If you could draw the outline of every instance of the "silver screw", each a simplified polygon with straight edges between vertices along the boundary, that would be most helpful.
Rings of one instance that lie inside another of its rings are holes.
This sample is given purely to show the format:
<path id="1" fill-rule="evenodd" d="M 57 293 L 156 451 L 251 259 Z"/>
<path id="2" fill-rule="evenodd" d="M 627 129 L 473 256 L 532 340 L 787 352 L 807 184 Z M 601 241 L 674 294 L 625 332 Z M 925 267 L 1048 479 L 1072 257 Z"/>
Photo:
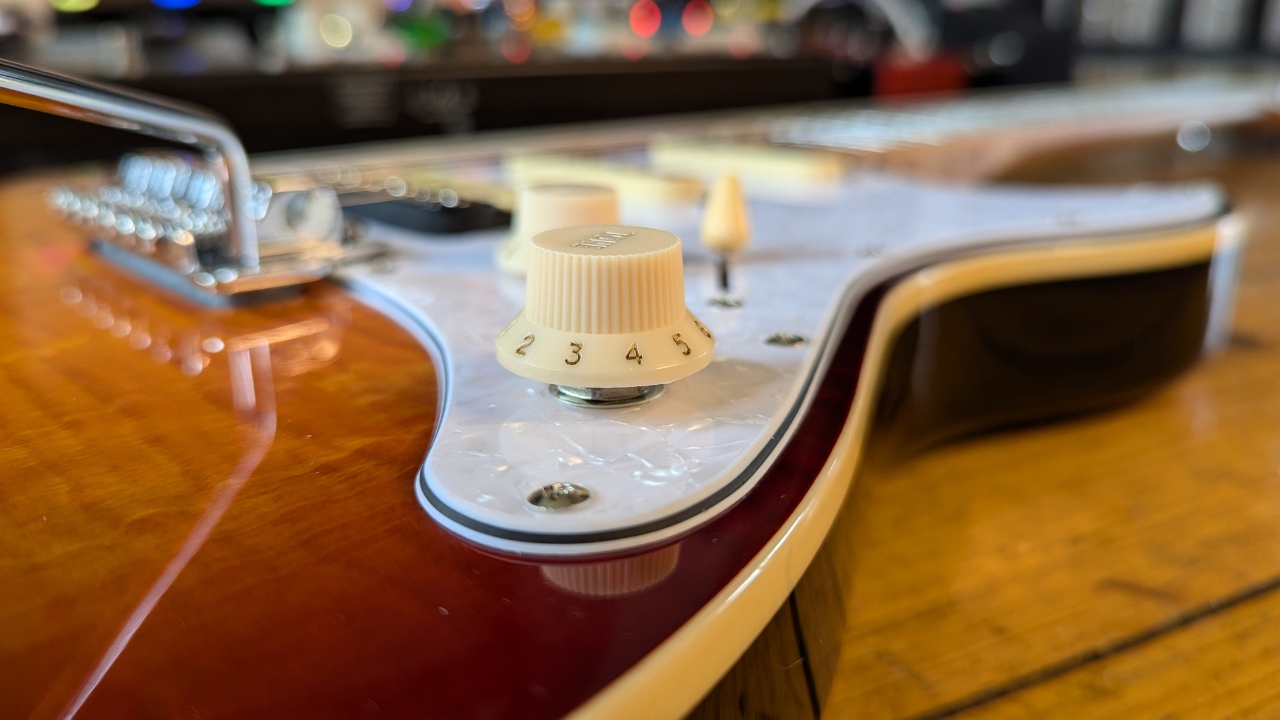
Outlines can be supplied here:
<path id="1" fill-rule="evenodd" d="M 796 334 L 785 332 L 779 332 L 766 338 L 765 342 L 770 345 L 785 347 L 800 347 L 805 345 L 809 341 L 804 337 Z"/>
<path id="2" fill-rule="evenodd" d="M 528 499 L 528 503 L 540 509 L 549 510 L 561 509 L 584 503 L 592 497 L 591 493 L 586 487 L 567 483 L 553 483 L 537 489 Z"/>

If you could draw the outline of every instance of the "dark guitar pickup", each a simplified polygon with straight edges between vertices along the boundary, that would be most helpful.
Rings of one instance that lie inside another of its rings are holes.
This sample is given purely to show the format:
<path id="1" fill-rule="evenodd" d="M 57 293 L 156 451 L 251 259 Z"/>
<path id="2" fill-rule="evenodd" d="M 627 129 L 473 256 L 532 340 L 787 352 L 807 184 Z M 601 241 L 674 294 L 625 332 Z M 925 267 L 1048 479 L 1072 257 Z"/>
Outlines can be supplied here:
<path id="1" fill-rule="evenodd" d="M 436 169 L 405 167 L 372 169 L 323 161 L 304 173 L 315 181 L 329 186 L 336 192 L 347 219 L 376 221 L 413 232 L 437 235 L 450 235 L 510 226 L 514 195 L 510 188 L 498 184 L 475 180 L 455 173 Z"/>
<path id="2" fill-rule="evenodd" d="M 397 198 L 377 197 L 370 202 L 356 202 L 344 205 L 344 213 L 348 218 L 372 220 L 410 231 L 435 235 L 450 235 L 482 230 L 505 228 L 511 224 L 511 214 L 487 203 L 463 200 L 442 190 L 443 197 L 418 195 L 413 198 Z"/>

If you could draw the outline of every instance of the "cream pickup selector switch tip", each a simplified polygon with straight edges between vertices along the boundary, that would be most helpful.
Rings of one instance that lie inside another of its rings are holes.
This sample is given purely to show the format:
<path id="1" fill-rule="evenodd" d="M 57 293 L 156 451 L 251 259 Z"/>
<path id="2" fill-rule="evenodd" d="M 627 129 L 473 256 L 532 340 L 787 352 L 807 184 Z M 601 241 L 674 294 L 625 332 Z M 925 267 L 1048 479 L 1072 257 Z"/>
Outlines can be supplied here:
<path id="1" fill-rule="evenodd" d="M 708 196 L 700 229 L 701 241 L 705 247 L 718 255 L 718 273 L 720 293 L 710 301 L 713 305 L 732 308 L 742 305 L 742 299 L 730 294 L 729 258 L 750 243 L 751 230 L 747 204 L 737 177 L 732 174 L 723 174 L 716 180 Z"/>
<path id="2" fill-rule="evenodd" d="M 707 199 L 700 231 L 700 240 L 704 247 L 714 252 L 723 254 L 737 252 L 749 243 L 751 236 L 750 224 L 746 202 L 739 181 L 735 175 L 726 174 L 720 176 L 713 185 Z"/>

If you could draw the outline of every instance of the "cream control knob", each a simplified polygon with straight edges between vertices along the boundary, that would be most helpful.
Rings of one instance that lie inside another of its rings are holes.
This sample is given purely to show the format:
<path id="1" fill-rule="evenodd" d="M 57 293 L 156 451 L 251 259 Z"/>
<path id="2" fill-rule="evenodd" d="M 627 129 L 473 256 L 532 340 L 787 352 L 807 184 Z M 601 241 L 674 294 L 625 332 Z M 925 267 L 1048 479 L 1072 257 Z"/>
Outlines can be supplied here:
<path id="1" fill-rule="evenodd" d="M 583 405 L 629 404 L 654 397 L 663 386 L 686 377 L 705 367 L 714 356 L 714 339 L 710 331 L 685 307 L 681 240 L 671 233 L 647 228 L 612 225 L 592 225 L 551 230 L 535 236 L 529 247 L 526 307 L 498 337 L 496 344 L 498 362 L 518 375 L 549 384 L 561 399 Z"/>
<path id="2" fill-rule="evenodd" d="M 608 187 L 587 185 L 557 184 L 529 185 L 518 192 L 514 214 L 512 235 L 497 249 L 496 260 L 501 269 L 513 275 L 524 276 L 527 272 L 529 243 L 535 235 L 548 230 L 572 226 L 617 224 L 619 211 L 616 191 Z"/>

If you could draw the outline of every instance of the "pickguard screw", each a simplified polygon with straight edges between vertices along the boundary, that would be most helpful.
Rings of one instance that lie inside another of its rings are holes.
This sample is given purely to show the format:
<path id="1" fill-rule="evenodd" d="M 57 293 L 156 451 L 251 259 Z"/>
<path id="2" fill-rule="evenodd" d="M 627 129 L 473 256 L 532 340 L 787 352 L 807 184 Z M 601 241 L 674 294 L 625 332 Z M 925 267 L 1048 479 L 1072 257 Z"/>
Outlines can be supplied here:
<path id="1" fill-rule="evenodd" d="M 541 509 L 548 510 L 562 509 L 583 503 L 591 498 L 591 492 L 585 487 L 568 483 L 553 483 L 537 489 L 528 499 L 529 504 Z"/>
<path id="2" fill-rule="evenodd" d="M 778 332 L 766 338 L 765 342 L 770 345 L 785 347 L 800 347 L 805 345 L 809 341 L 804 337 L 796 334 L 785 332 Z"/>
<path id="3" fill-rule="evenodd" d="M 728 295 L 718 295 L 713 297 L 708 301 L 710 305 L 722 308 L 740 308 L 743 304 L 743 300 L 739 297 Z"/>

